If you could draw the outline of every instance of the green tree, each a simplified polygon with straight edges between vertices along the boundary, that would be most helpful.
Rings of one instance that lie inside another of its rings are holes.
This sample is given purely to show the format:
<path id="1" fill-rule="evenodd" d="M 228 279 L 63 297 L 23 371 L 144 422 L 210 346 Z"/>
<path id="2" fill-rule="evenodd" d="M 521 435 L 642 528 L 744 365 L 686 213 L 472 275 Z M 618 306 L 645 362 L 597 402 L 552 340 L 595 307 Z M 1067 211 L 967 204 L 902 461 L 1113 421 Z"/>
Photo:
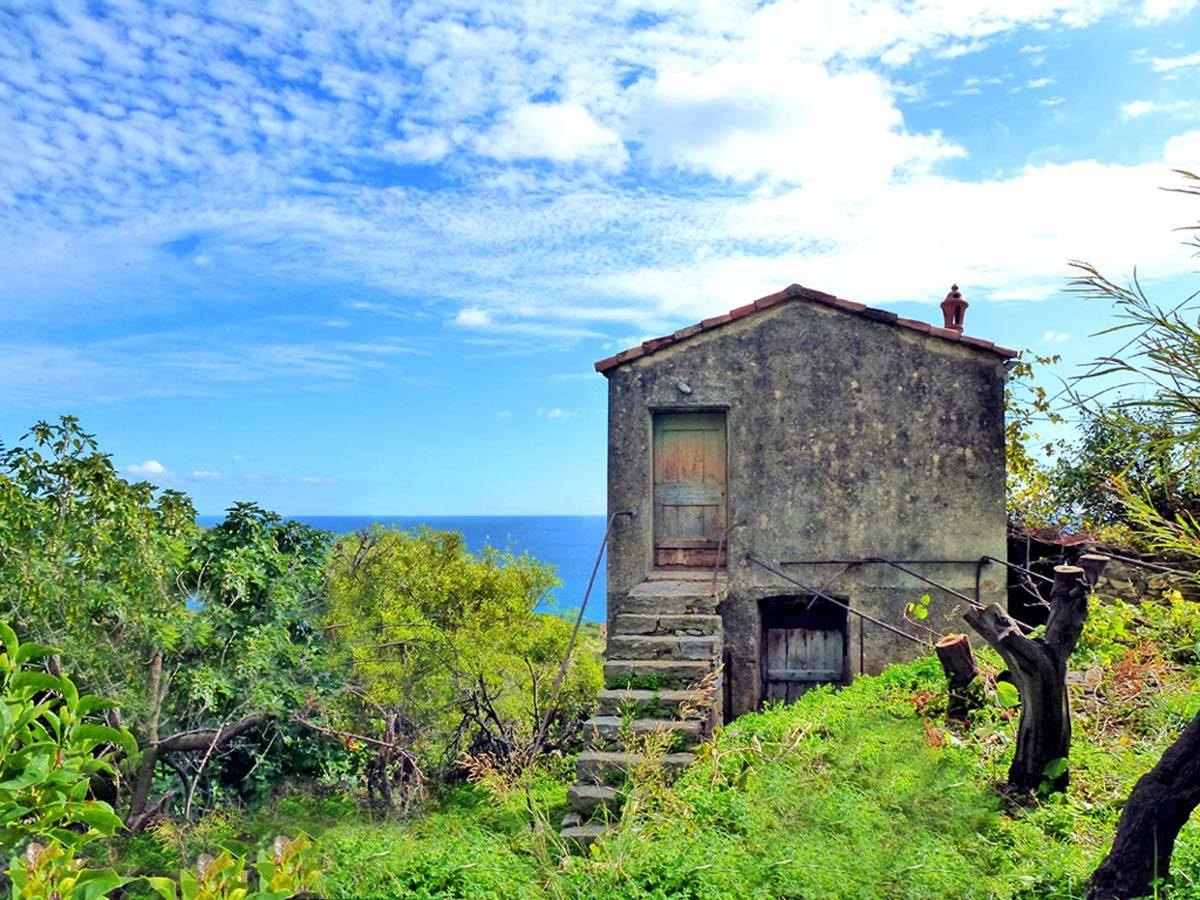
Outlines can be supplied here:
<path id="1" fill-rule="evenodd" d="M 330 542 L 329 535 L 266 511 L 248 502 L 233 505 L 223 522 L 196 535 L 187 558 L 176 579 L 184 629 L 151 650 L 146 688 L 154 700 L 146 720 L 146 748 L 137 772 L 130 807 L 131 825 L 146 813 L 157 764 L 166 761 L 179 783 L 179 797 L 184 815 L 189 815 L 196 792 L 213 762 L 248 734 L 265 741 L 264 729 L 289 719 L 295 710 L 314 703 L 330 689 L 332 670 L 323 665 L 325 645 L 319 624 L 323 611 L 324 565 Z"/>
<path id="2" fill-rule="evenodd" d="M 1159 518 L 1170 520 L 1200 512 L 1200 470 L 1196 466 L 1200 443 L 1176 438 L 1171 415 L 1162 409 L 1128 407 L 1115 412 L 1103 407 L 1085 411 L 1080 438 L 1058 462 L 1052 474 L 1055 493 L 1073 523 L 1089 532 L 1120 528 L 1120 538 L 1130 533 L 1130 526 L 1136 524 L 1131 518 L 1129 505 L 1122 495 L 1132 493 L 1148 504 Z"/>
<path id="3" fill-rule="evenodd" d="M 115 775 L 114 759 L 138 749 L 130 733 L 106 725 L 98 717 L 110 704 L 92 695 L 81 695 L 70 677 L 50 673 L 36 663 L 55 653 L 49 647 L 20 642 L 10 626 L 0 623 L 0 853 L 9 856 L 20 850 L 7 869 L 16 897 L 99 897 L 127 882 L 110 869 L 88 870 L 76 861 L 76 853 L 93 840 L 112 835 L 122 823 L 108 803 L 90 796 L 90 783 L 99 774 Z"/>
<path id="4" fill-rule="evenodd" d="M 598 661 L 586 651 L 575 654 L 558 697 L 550 696 L 572 627 L 559 616 L 535 612 L 556 581 L 550 568 L 529 558 L 488 550 L 478 557 L 468 552 L 461 535 L 424 529 L 413 533 L 378 529 L 340 544 L 331 557 L 329 627 L 352 673 L 343 728 L 370 729 L 380 755 L 372 776 L 374 792 L 388 802 L 392 784 L 416 773 L 394 766 L 401 757 L 418 766 L 450 767 L 463 752 L 484 753 L 499 761 L 527 754 L 542 717 L 549 717 L 547 744 L 560 747 L 575 734 L 601 682 Z M 396 757 L 396 746 L 411 756 Z"/>
<path id="5" fill-rule="evenodd" d="M 74 418 L 64 417 L 55 424 L 41 422 L 0 458 L 0 611 L 35 640 L 64 649 L 50 660 L 52 671 L 76 671 L 86 689 L 114 700 L 109 724 L 127 726 L 142 746 L 133 779 L 127 821 L 136 828 L 171 800 L 187 812 L 229 748 L 239 742 L 266 743 L 269 728 L 325 689 L 330 670 L 321 667 L 322 579 L 329 536 L 246 503 L 235 505 L 220 525 L 206 530 L 195 527 L 193 506 L 183 494 L 125 481 Z"/>
<path id="6" fill-rule="evenodd" d="M 94 437 L 82 430 L 74 417 L 64 416 L 56 423 L 39 422 L 17 444 L 0 455 L 0 615 L 20 633 L 61 650 L 51 661 L 52 671 L 75 671 L 89 690 L 116 701 L 126 720 L 137 723 L 150 709 L 145 683 L 148 649 L 183 630 L 183 613 L 175 583 L 196 533 L 194 509 L 186 496 L 174 491 L 157 492 L 147 482 L 129 483 L 120 477 L 109 456 L 100 452 Z"/>

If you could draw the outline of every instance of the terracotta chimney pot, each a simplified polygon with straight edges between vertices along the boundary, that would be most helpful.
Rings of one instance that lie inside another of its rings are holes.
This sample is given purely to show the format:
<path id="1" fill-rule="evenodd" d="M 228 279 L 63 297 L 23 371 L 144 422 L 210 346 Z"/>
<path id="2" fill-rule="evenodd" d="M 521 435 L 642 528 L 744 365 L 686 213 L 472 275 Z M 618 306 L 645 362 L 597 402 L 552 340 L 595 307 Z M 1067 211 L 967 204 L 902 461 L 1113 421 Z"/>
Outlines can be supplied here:
<path id="1" fill-rule="evenodd" d="M 966 310 L 969 305 L 962 295 L 957 285 L 955 283 L 940 305 L 944 318 L 944 326 L 947 329 L 962 333 Z"/>

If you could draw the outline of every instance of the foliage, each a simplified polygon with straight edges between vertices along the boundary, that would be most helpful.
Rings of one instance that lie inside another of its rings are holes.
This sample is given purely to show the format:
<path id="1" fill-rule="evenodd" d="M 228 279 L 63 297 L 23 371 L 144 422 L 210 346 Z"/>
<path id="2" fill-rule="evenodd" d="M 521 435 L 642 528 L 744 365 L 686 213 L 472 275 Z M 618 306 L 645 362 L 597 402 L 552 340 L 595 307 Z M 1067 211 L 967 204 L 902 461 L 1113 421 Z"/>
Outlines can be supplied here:
<path id="1" fill-rule="evenodd" d="M 1051 475 L 1060 505 L 1074 525 L 1093 533 L 1141 531 L 1138 516 L 1131 511 L 1128 495 L 1132 494 L 1157 517 L 1170 520 L 1200 512 L 1200 476 L 1196 465 L 1200 444 L 1177 439 L 1169 415 L 1162 410 L 1134 408 L 1112 409 L 1103 406 L 1085 411 L 1079 440 L 1060 457 Z"/>
<path id="2" fill-rule="evenodd" d="M 83 859 L 77 858 L 75 846 L 65 846 L 54 839 L 45 845 L 34 842 L 28 844 L 23 855 L 11 865 L 6 874 L 13 885 L 12 896 L 14 900 L 52 898 L 63 900 L 92 900 L 105 897 L 111 892 L 128 883 L 131 879 L 120 876 L 112 869 L 88 869 Z"/>
<path id="3" fill-rule="evenodd" d="M 353 673 L 353 688 L 343 712 L 348 731 L 369 728 L 378 740 L 410 751 L 421 768 L 452 766 L 463 752 L 484 753 L 503 759 L 527 751 L 543 719 L 549 720 L 545 744 L 560 748 L 575 734 L 600 684 L 599 666 L 593 653 L 575 652 L 557 697 L 552 693 L 572 627 L 559 616 L 535 612 L 555 582 L 551 569 L 529 558 L 487 550 L 479 557 L 468 552 L 461 535 L 425 529 L 413 532 L 378 529 L 338 546 L 331 559 L 329 627 Z"/>
<path id="4" fill-rule="evenodd" d="M 86 688 L 118 702 L 127 721 L 142 720 L 150 706 L 144 677 L 151 650 L 184 631 L 183 612 L 173 585 L 195 532 L 194 511 L 188 499 L 174 490 L 156 493 L 148 482 L 128 483 L 120 477 L 108 456 L 100 452 L 93 436 L 83 431 L 74 417 L 64 416 L 56 423 L 38 422 L 17 444 L 0 455 L 0 616 L 25 636 L 60 649 L 63 658 L 54 665 L 74 672 Z"/>
<path id="5" fill-rule="evenodd" d="M 89 780 L 101 774 L 115 775 L 114 756 L 137 752 L 131 734 L 95 721 L 95 714 L 108 705 L 93 695 L 81 695 L 68 677 L 52 675 L 32 664 L 54 653 L 50 648 L 30 643 L 21 644 L 10 627 L 0 622 L 3 651 L 0 662 L 0 852 L 7 854 L 34 838 L 56 842 L 71 851 L 98 837 L 112 834 L 121 824 L 109 804 L 89 797 Z M 42 849 L 49 857 L 58 853 L 50 846 Z"/>
<path id="6" fill-rule="evenodd" d="M 1043 386 L 1034 383 L 1035 366 L 1047 366 L 1060 362 L 1059 356 L 1028 356 L 1026 351 L 1021 354 L 1012 366 L 1005 389 L 1005 434 L 1008 514 L 1011 520 L 1027 527 L 1041 527 L 1058 523 L 1059 505 L 1054 492 L 1050 469 L 1046 463 L 1064 448 L 1062 440 L 1043 440 L 1039 424 L 1058 425 L 1064 420 L 1052 405 L 1052 399 Z"/>
<path id="7" fill-rule="evenodd" d="M 145 777 L 133 777 L 130 822 L 141 823 L 153 792 L 172 792 L 178 807 L 188 811 L 197 798 L 213 799 L 231 750 L 261 758 L 270 740 L 261 726 L 322 694 L 337 679 L 321 665 L 323 645 L 318 627 L 328 536 L 248 504 L 235 504 L 222 523 L 206 531 L 196 528 L 192 503 L 181 493 L 127 482 L 73 417 L 64 416 L 55 424 L 40 422 L 0 459 L 0 612 L 32 639 L 64 649 L 50 660 L 53 671 L 75 671 L 85 688 L 114 700 L 110 722 L 125 724 L 146 749 L 141 758 Z M 173 754 L 171 778 L 154 782 L 156 767 Z M 230 786 L 255 765 L 251 761 L 225 783 Z"/>
<path id="8" fill-rule="evenodd" d="M 6 871 L 16 897 L 100 898 L 128 881 L 111 869 L 88 869 L 78 853 L 96 839 L 112 835 L 122 824 L 108 803 L 89 797 L 90 780 L 102 775 L 115 776 L 114 758 L 137 751 L 132 735 L 94 720 L 109 704 L 92 695 L 81 695 L 69 677 L 50 674 L 34 663 L 54 655 L 53 649 L 33 643 L 21 643 L 9 625 L 0 623 L 0 783 L 0 851 L 7 855 L 19 849 Z"/>
<path id="9" fill-rule="evenodd" d="M 944 677 L 934 657 L 888 668 L 881 676 L 860 678 L 844 689 L 811 691 L 797 703 L 743 716 L 700 749 L 700 760 L 672 785 L 654 762 L 634 769 L 615 831 L 584 855 L 559 853 L 552 829 L 561 817 L 569 772 L 537 769 L 503 783 L 486 779 L 442 795 L 421 818 L 373 822 L 338 819 L 317 841 L 328 897 L 636 897 L 640 898 L 789 897 L 921 898 L 931 897 L 1068 898 L 1080 896 L 1083 881 L 1105 851 L 1127 791 L 1200 705 L 1197 683 L 1200 612 L 1195 604 L 1174 594 L 1137 604 L 1107 603 L 1094 609 L 1071 666 L 1082 675 L 1071 687 L 1075 724 L 1069 793 L 1041 799 L 1030 808 L 1007 809 L 994 791 L 1010 760 L 1017 715 L 1000 697 L 999 658 L 985 647 L 977 656 L 986 681 L 998 688 L 966 728 L 943 726 Z M 1188 826 L 1180 839 L 1170 898 L 1200 898 L 1200 829 Z"/>
<path id="10" fill-rule="evenodd" d="M 197 534 L 177 578 L 184 629 L 151 658 L 151 680 L 160 669 L 157 715 L 148 725 L 167 748 L 173 747 L 170 735 L 211 731 L 217 758 L 195 759 L 208 750 L 208 746 L 188 747 L 194 760 L 184 763 L 185 771 L 195 772 L 192 782 L 182 787 L 185 806 L 206 763 L 217 776 L 233 765 L 227 785 L 236 787 L 263 756 L 262 746 L 275 743 L 262 737 L 261 729 L 248 732 L 249 742 L 219 742 L 218 732 L 251 713 L 270 719 L 287 719 L 297 709 L 313 703 L 339 683 L 324 658 L 325 644 L 321 629 L 325 556 L 329 542 L 328 535 L 246 503 L 234 504 L 222 522 Z"/>
<path id="11" fill-rule="evenodd" d="M 1094 417 L 1098 438 L 1116 449 L 1119 464 L 1109 481 L 1117 502 L 1152 545 L 1200 558 L 1193 517 L 1196 511 L 1197 489 L 1194 471 L 1200 452 L 1200 327 L 1196 320 L 1198 294 L 1192 294 L 1169 310 L 1148 297 L 1136 275 L 1126 285 L 1113 282 L 1088 263 L 1077 262 L 1074 289 L 1086 297 L 1112 303 L 1119 324 L 1103 333 L 1131 335 L 1121 350 L 1100 360 L 1087 379 L 1107 379 L 1110 383 L 1089 398 L 1076 398 L 1079 407 Z M 1180 171 L 1183 182 L 1180 192 L 1200 196 L 1200 175 Z M 1102 407 L 1097 399 L 1119 392 L 1117 396 Z M 1200 231 L 1200 224 L 1183 230 Z"/>
<path id="12" fill-rule="evenodd" d="M 223 849 L 212 855 L 206 853 L 197 860 L 196 871 L 182 870 L 178 883 L 166 877 L 150 877 L 146 879 L 157 894 L 165 900 L 277 900 L 283 900 L 311 891 L 319 879 L 312 842 L 305 834 L 293 838 L 277 837 L 269 850 L 260 854 L 251 868 L 247 866 L 245 854 Z M 251 870 L 256 876 L 252 881 Z"/>

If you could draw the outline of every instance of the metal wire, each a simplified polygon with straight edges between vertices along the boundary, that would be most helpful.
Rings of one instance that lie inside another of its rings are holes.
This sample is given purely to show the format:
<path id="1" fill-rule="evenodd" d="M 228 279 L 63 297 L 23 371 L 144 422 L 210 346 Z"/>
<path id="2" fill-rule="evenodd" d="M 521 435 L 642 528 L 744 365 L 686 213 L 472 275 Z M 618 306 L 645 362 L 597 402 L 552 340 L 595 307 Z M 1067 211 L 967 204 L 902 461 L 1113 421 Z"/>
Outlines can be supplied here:
<path id="1" fill-rule="evenodd" d="M 1196 577 L 1197 572 L 1177 569 L 1124 556 L 1105 551 L 1105 555 L 1121 562 L 1165 574 L 1173 574 L 1192 578 Z"/>
<path id="2" fill-rule="evenodd" d="M 895 627 L 858 610 L 830 596 L 807 585 L 764 562 L 749 553 L 746 558 L 756 565 L 811 594 L 818 596 L 855 615 L 914 643 L 924 646 L 924 641 Z"/>
<path id="3" fill-rule="evenodd" d="M 1025 567 L 994 557 L 985 555 L 982 559 L 997 563 L 1048 583 L 1053 584 L 1054 579 Z"/>
<path id="4" fill-rule="evenodd" d="M 613 524 L 617 517 L 624 515 L 635 516 L 637 511 L 630 509 L 615 512 L 609 517 L 577 618 L 555 680 L 549 703 L 540 723 L 531 747 L 530 760 L 537 756 L 553 713 L 584 617 L 585 612 L 608 541 Z"/>
<path id="5" fill-rule="evenodd" d="M 982 603 L 956 590 L 911 570 L 897 562 L 881 558 L 875 558 L 869 561 L 883 563 L 899 570 L 921 581 L 963 600 L 976 609 L 984 609 Z M 1032 631 L 1035 627 L 1009 616 L 1015 624 L 1027 631 Z"/>

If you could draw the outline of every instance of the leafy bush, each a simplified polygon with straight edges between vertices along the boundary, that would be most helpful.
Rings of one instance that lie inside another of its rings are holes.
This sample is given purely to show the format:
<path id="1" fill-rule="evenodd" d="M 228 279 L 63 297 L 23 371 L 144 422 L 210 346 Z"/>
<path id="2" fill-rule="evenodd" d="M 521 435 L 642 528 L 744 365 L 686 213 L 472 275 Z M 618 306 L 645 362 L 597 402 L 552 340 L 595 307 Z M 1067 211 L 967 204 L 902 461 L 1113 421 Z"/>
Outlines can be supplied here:
<path id="1" fill-rule="evenodd" d="M 462 752 L 483 753 L 502 760 L 527 751 L 543 719 L 548 720 L 545 743 L 552 748 L 564 746 L 577 731 L 600 685 L 600 668 L 595 654 L 577 649 L 557 697 L 552 693 L 572 626 L 559 616 L 535 612 L 555 582 L 552 569 L 529 558 L 488 550 L 478 557 L 468 552 L 461 535 L 424 529 L 412 532 L 379 529 L 340 544 L 331 558 L 329 626 L 351 671 L 353 684 L 342 716 L 345 732 L 368 732 L 380 745 L 413 755 L 405 770 L 402 757 L 393 756 L 387 766 L 401 779 L 412 776 L 414 767 L 437 770 L 455 765 Z M 387 781 L 378 770 L 374 781 L 382 794 Z"/>
<path id="2" fill-rule="evenodd" d="M 53 675 L 31 665 L 35 660 L 51 655 L 54 651 L 38 644 L 22 644 L 9 626 L 0 622 L 0 638 L 4 649 L 0 659 L 0 842 L 0 851 L 7 854 L 32 839 L 49 840 L 75 850 L 96 837 L 111 834 L 122 824 L 109 804 L 89 797 L 89 781 L 101 775 L 115 775 L 114 760 L 118 754 L 134 754 L 137 748 L 131 734 L 96 721 L 95 714 L 110 705 L 92 695 L 80 695 L 70 678 Z"/>
<path id="3" fill-rule="evenodd" d="M 20 642 L 11 627 L 0 622 L 0 773 L 0 852 L 8 855 L 19 849 L 7 872 L 15 897 L 44 897 L 83 898 L 100 897 L 127 881 L 111 869 L 87 869 L 77 854 L 95 839 L 112 835 L 122 823 L 108 803 L 89 797 L 89 786 L 94 777 L 115 776 L 114 759 L 120 754 L 134 754 L 138 747 L 129 733 L 96 721 L 94 715 L 111 705 L 91 695 L 81 695 L 69 677 L 50 674 L 33 663 L 54 654 L 50 647 Z"/>
<path id="4" fill-rule="evenodd" d="M 310 892 L 319 881 L 312 841 L 303 833 L 294 838 L 277 837 L 268 851 L 260 853 L 253 866 L 247 867 L 245 850 L 236 853 L 224 848 L 213 855 L 205 854 L 198 859 L 195 871 L 182 870 L 178 883 L 167 877 L 149 877 L 145 879 L 158 895 L 166 900 L 284 900 Z M 251 869 L 256 876 L 251 879 Z"/>

